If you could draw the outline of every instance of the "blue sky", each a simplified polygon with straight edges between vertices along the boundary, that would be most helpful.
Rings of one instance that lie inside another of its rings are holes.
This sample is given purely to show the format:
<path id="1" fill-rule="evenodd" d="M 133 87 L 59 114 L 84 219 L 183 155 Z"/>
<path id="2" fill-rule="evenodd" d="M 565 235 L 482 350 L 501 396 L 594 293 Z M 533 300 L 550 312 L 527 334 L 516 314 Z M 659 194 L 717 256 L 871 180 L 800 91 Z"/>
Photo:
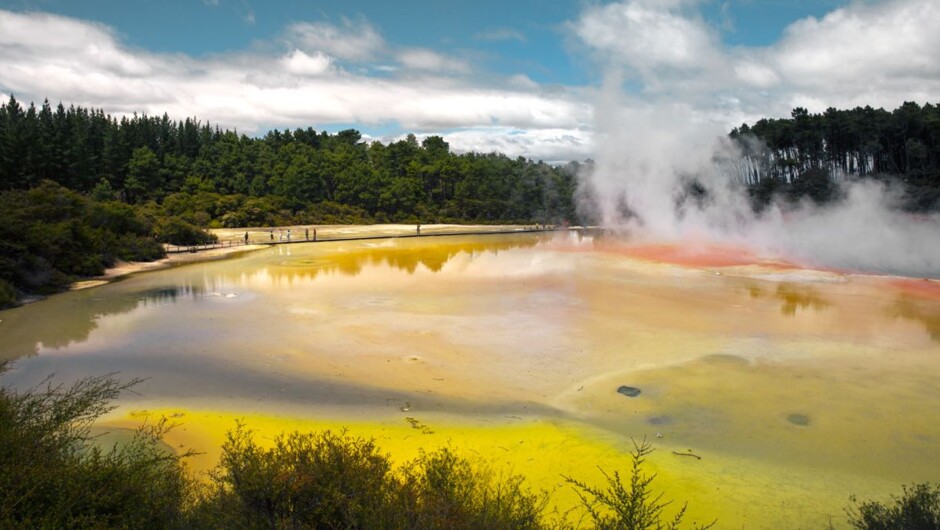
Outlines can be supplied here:
<path id="1" fill-rule="evenodd" d="M 561 160 L 591 156 L 595 152 L 599 102 L 611 103 L 610 89 L 620 91 L 617 104 L 636 107 L 685 106 L 691 115 L 724 128 L 763 116 L 785 116 L 796 104 L 817 110 L 858 105 L 893 106 L 907 99 L 937 101 L 938 9 L 934 0 L 835 1 L 779 0 L 774 1 L 626 0 L 618 2 L 556 1 L 366 1 L 322 2 L 238 0 L 0 0 L 0 95 L 14 94 L 23 101 L 45 99 L 101 107 L 114 114 L 137 112 L 198 117 L 258 135 L 273 127 L 358 128 L 373 138 L 390 139 L 409 132 L 446 135 L 457 150 L 498 150 L 538 159 Z"/>

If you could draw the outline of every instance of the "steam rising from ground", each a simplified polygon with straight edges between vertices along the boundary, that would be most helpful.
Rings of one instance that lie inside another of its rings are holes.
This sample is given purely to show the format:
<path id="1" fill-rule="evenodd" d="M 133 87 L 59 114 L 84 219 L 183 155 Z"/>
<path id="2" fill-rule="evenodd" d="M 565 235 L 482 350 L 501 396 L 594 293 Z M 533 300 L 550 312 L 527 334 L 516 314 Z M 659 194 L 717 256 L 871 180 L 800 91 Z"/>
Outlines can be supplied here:
<path id="1" fill-rule="evenodd" d="M 734 172 L 744 161 L 737 147 L 727 139 L 727 125 L 683 103 L 656 104 L 633 99 L 621 92 L 621 75 L 609 74 L 595 112 L 597 123 L 597 160 L 585 169 L 579 204 L 582 216 L 637 240 L 673 241 L 685 245 L 717 243 L 745 246 L 770 257 L 779 257 L 812 266 L 927 277 L 940 277 L 940 215 L 915 216 L 896 209 L 895 193 L 874 182 L 843 182 L 843 199 L 822 207 L 807 201 L 795 206 L 777 200 L 759 214 L 752 211 L 745 186 Z"/>

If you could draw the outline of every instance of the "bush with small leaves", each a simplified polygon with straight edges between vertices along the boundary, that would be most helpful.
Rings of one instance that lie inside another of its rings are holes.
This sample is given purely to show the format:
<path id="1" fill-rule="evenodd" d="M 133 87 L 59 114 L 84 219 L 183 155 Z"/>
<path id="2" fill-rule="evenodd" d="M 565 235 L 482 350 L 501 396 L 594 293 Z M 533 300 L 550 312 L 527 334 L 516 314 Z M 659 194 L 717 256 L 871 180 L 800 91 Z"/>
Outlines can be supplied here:
<path id="1" fill-rule="evenodd" d="M 854 505 L 847 510 L 851 527 L 861 530 L 940 530 L 940 485 L 932 485 L 928 483 L 902 485 L 903 494 L 899 497 L 892 496 L 893 504 L 885 504 L 875 501 L 865 501 L 860 503 L 853 495 L 851 499 Z"/>
<path id="2" fill-rule="evenodd" d="M 160 442 L 168 427 L 165 421 L 140 428 L 131 440 L 106 449 L 95 443 L 90 431 L 90 423 L 114 407 L 111 403 L 117 395 L 139 382 L 121 383 L 109 375 L 81 380 L 71 386 L 47 383 L 20 393 L 4 388 L 0 389 L 0 528 L 176 528 L 181 526 L 191 483 L 182 466 L 181 458 Z"/>
<path id="3" fill-rule="evenodd" d="M 607 482 L 606 489 L 595 487 L 569 477 L 565 477 L 566 481 L 574 486 L 585 510 L 596 528 L 600 530 L 627 530 L 668 529 L 672 530 L 680 528 L 686 512 L 686 505 L 682 506 L 671 519 L 664 519 L 663 511 L 672 501 L 663 501 L 663 493 L 655 494 L 650 486 L 656 475 L 643 474 L 642 469 L 647 457 L 653 450 L 651 444 L 644 440 L 638 444 L 635 440 L 632 453 L 632 467 L 629 483 L 625 485 L 617 471 L 611 475 L 601 470 Z M 707 529 L 714 526 L 714 522 L 704 525 L 693 524 L 693 528 Z"/>

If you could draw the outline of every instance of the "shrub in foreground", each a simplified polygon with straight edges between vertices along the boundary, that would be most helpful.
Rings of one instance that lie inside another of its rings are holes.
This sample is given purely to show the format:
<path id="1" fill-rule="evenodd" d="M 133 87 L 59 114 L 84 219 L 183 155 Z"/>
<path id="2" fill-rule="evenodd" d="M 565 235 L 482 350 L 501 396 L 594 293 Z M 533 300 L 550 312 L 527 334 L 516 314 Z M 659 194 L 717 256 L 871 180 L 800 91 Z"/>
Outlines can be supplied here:
<path id="1" fill-rule="evenodd" d="M 874 501 L 866 501 L 859 503 L 855 497 L 850 498 L 855 506 L 848 509 L 849 521 L 852 527 L 861 530 L 940 530 L 940 485 L 932 485 L 928 483 L 922 483 L 902 486 L 903 493 L 901 497 L 892 496 L 893 504 L 885 504 Z"/>
<path id="2" fill-rule="evenodd" d="M 497 529 L 501 528 L 534 529 L 543 527 L 543 513 L 549 499 L 545 492 L 533 493 L 524 485 L 524 477 L 517 475 L 499 477 L 489 468 L 480 464 L 476 465 L 445 448 L 434 452 L 423 454 L 403 468 L 393 493 L 396 506 L 390 511 L 400 515 L 396 523 L 410 521 L 414 528 L 436 528 Z"/>
<path id="3" fill-rule="evenodd" d="M 672 501 L 663 501 L 663 493 L 655 494 L 650 486 L 656 475 L 643 474 L 642 468 L 647 456 L 653 451 L 651 444 L 644 440 L 640 443 L 634 442 L 634 449 L 631 453 L 632 467 L 629 483 L 625 485 L 619 473 L 615 471 L 612 476 L 601 470 L 607 482 L 606 488 L 593 487 L 569 477 L 565 477 L 566 481 L 574 487 L 595 528 L 603 530 L 613 530 L 678 529 L 682 523 L 687 505 L 683 505 L 671 519 L 663 520 L 663 511 Z M 701 526 L 693 524 L 693 528 L 707 529 L 714 526 L 714 522 Z"/>
<path id="4" fill-rule="evenodd" d="M 69 387 L 48 383 L 21 393 L 0 388 L 0 528 L 174 528 L 180 526 L 190 484 L 181 464 L 181 456 L 166 449 L 159 441 L 167 427 L 165 423 L 141 427 L 130 441 L 105 450 L 95 444 L 89 429 L 95 419 L 112 408 L 111 402 L 121 392 L 138 382 L 120 383 L 109 376 L 84 379 Z"/>
<path id="5" fill-rule="evenodd" d="M 252 432 L 240 424 L 228 434 L 219 463 L 206 482 L 195 481 L 185 470 L 182 460 L 190 454 L 176 455 L 160 441 L 168 428 L 165 422 L 140 428 L 131 440 L 106 449 L 91 436 L 91 423 L 111 408 L 115 397 L 138 382 L 121 383 L 109 375 L 84 379 L 69 387 L 47 383 L 22 393 L 0 388 L 0 528 L 223 528 L 516 529 L 571 528 L 567 520 L 551 521 L 544 516 L 549 494 L 529 491 L 522 476 L 495 474 L 490 467 L 464 459 L 447 448 L 425 453 L 397 468 L 371 441 L 331 431 L 281 434 L 268 449 L 257 444 Z M 586 512 L 598 528 L 677 528 L 685 510 L 668 522 L 660 521 L 664 503 L 650 494 L 650 478 L 639 470 L 650 449 L 645 442 L 634 451 L 631 484 L 625 488 L 616 472 L 603 490 L 568 479 L 581 493 Z"/>
<path id="6" fill-rule="evenodd" d="M 191 517 L 193 526 L 223 528 L 422 528 L 433 529 L 540 528 L 545 496 L 530 493 L 522 487 L 522 477 L 512 476 L 505 480 L 496 480 L 447 449 L 425 454 L 395 472 L 389 457 L 379 451 L 372 441 L 349 436 L 344 432 L 293 433 L 277 436 L 271 449 L 259 448 L 251 431 L 240 425 L 227 436 L 221 460 Z"/>

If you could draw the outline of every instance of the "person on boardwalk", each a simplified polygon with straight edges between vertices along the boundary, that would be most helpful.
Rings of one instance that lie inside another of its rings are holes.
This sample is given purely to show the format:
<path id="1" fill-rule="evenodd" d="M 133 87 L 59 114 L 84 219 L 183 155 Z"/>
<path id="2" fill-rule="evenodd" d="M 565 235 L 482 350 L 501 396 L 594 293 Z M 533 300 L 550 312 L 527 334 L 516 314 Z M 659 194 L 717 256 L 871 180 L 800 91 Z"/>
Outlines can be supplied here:
<path id="1" fill-rule="evenodd" d="M 273 229 L 271 230 L 270 231 L 270 240 L 273 241 L 274 239 L 274 233 Z"/>
<path id="2" fill-rule="evenodd" d="M 247 246 L 248 243 L 249 237 L 248 231 L 246 231 L 244 235 L 244 242 Z"/>
<path id="3" fill-rule="evenodd" d="M 309 240 L 309 228 L 305 228 L 305 240 Z"/>
<path id="4" fill-rule="evenodd" d="M 314 228 L 313 233 L 313 241 L 317 241 L 317 232 L 316 228 Z"/>
<path id="5" fill-rule="evenodd" d="M 291 229 L 287 229 L 286 235 L 288 243 L 289 242 L 291 241 Z"/>
<path id="6" fill-rule="evenodd" d="M 417 236 L 418 235 L 420 235 L 421 225 L 422 224 L 418 223 L 416 229 Z"/>

